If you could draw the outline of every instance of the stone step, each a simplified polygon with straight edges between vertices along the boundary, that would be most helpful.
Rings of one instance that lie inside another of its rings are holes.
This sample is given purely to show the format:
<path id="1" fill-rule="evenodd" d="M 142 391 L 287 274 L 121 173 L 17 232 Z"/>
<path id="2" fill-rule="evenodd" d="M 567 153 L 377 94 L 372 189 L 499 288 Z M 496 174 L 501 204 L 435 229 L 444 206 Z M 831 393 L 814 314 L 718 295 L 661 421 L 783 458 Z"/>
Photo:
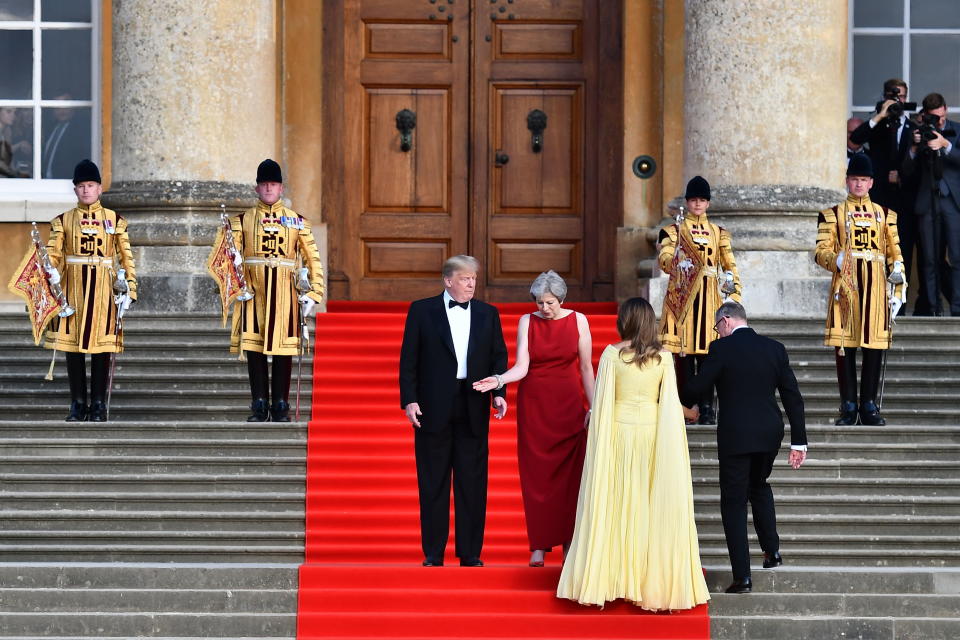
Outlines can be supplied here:
<path id="1" fill-rule="evenodd" d="M 86 470 L 95 473 L 201 473 L 215 475 L 235 474 L 241 476 L 261 474 L 276 471 L 291 474 L 305 474 L 305 450 L 298 456 L 252 456 L 187 455 L 174 457 L 166 455 L 140 456 L 122 456 L 72 455 L 65 457 L 56 455 L 12 456 L 0 456 L 0 469 L 16 469 L 21 473 L 48 473 L 54 470 L 59 472 L 82 473 Z"/>
<path id="2" fill-rule="evenodd" d="M 7 613 L 3 615 L 4 633 L 19 640 L 26 636 L 39 635 L 46 638 L 53 636 L 70 636 L 112 638 L 157 637 L 162 636 L 183 637 L 219 638 L 240 636 L 247 637 L 252 633 L 257 633 L 256 637 L 275 636 L 291 638 L 295 636 L 296 624 L 296 612 L 292 611 L 283 613 L 199 612 L 143 612 L 120 615 L 115 615 L 109 612 Z"/>
<path id="3" fill-rule="evenodd" d="M 153 495 L 143 492 L 127 492 L 111 491 L 101 492 L 85 491 L 81 492 L 65 489 L 60 491 L 48 492 L 0 491 L 0 500 L 6 509 L 35 511 L 68 507 L 73 510 L 147 511 L 160 509 L 166 506 L 175 507 L 177 511 L 200 511 L 204 512 L 233 511 L 243 509 L 254 509 L 260 512 L 284 511 L 303 511 L 304 491 L 282 492 L 250 491 L 212 493 L 203 491 Z"/>
<path id="4" fill-rule="evenodd" d="M 7 587 L 32 588 L 83 588 L 112 589 L 141 588 L 147 585 L 158 590 L 183 588 L 185 584 L 197 589 L 296 589 L 298 584 L 298 563 L 263 563 L 241 564 L 209 563 L 143 563 L 133 564 L 68 562 L 70 563 L 0 563 L 0 585 Z"/>
<path id="5" fill-rule="evenodd" d="M 7 544 L 0 546 L 0 562 L 62 562 L 91 561 L 125 563 L 156 562 L 201 562 L 218 561 L 224 563 L 281 562 L 285 563 L 302 562 L 304 555 L 304 543 L 289 543 L 275 542 L 270 545 L 251 545 L 242 540 L 239 544 L 220 543 L 216 541 L 210 541 L 205 544 L 171 543 L 150 545 L 137 543 L 127 544 L 119 543 L 88 545 L 74 543 L 59 545 L 25 544 L 21 545 Z"/>
<path id="6" fill-rule="evenodd" d="M 251 509 L 207 511 L 168 509 L 158 509 L 146 511 L 128 510 L 115 510 L 95 512 L 65 508 L 39 510 L 0 510 L 0 530 L 27 530 L 46 531 L 70 529 L 80 532 L 114 531 L 131 532 L 135 535 L 144 532 L 262 531 L 303 534 L 304 510 L 299 509 L 260 511 Z"/>
<path id="7" fill-rule="evenodd" d="M 816 617 L 776 615 L 772 616 L 715 616 L 711 614 L 711 637 L 723 640 L 741 639 L 745 640 L 800 637 L 807 638 L 859 638 L 875 640 L 956 640 L 960 635 L 960 618 L 897 618 L 882 616 L 857 618 L 853 617 L 831 616 Z M 802 629 L 803 636 L 796 636 L 797 629 Z"/>
<path id="8" fill-rule="evenodd" d="M 203 491 L 215 495 L 222 492 L 237 492 L 250 487 L 263 491 L 291 492 L 304 490 L 304 477 L 296 474 L 255 474 L 233 475 L 177 474 L 99 474 L 95 473 L 85 474 L 54 473 L 38 474 L 11 473 L 0 475 L 0 485 L 8 492 L 52 492 L 68 486 L 75 491 L 121 491 L 134 489 L 138 491 L 162 494 L 175 494 L 182 491 L 196 492 Z"/>
<path id="9" fill-rule="evenodd" d="M 138 371 L 118 370 L 115 374 L 114 391 L 153 392 L 159 389 L 192 390 L 199 395 L 207 395 L 229 391 L 248 390 L 248 376 L 246 370 L 238 367 L 232 372 L 211 373 L 206 371 L 198 371 L 159 373 L 149 368 L 145 367 Z M 59 394 L 68 391 L 68 379 L 65 371 L 57 371 L 52 381 L 43 380 L 39 377 L 25 380 L 23 374 L 15 371 L 0 373 L 0 393 L 7 393 L 38 386 L 46 392 Z M 309 396 L 312 386 L 312 367 L 307 367 L 305 363 L 301 381 L 302 395 Z M 294 390 L 296 386 L 296 372 L 292 382 Z"/>
<path id="10" fill-rule="evenodd" d="M 166 421 L 132 421 L 99 423 L 83 422 L 67 423 L 61 419 L 41 421 L 0 420 L 0 438 L 18 437 L 23 439 L 30 438 L 94 438 L 113 437 L 158 439 L 169 438 L 199 438 L 207 440 L 217 438 L 252 440 L 257 439 L 288 439 L 303 444 L 306 438 L 306 429 L 304 423 L 240 422 Z"/>
<path id="11" fill-rule="evenodd" d="M 159 405 L 148 404 L 142 398 L 135 401 L 111 403 L 110 420 L 120 422 L 128 420 L 141 421 L 147 416 L 154 417 L 161 421 L 168 421 L 184 414 L 184 408 L 175 404 Z M 227 405 L 221 403 L 219 399 L 214 400 L 218 403 L 189 407 L 190 421 L 207 421 L 220 422 L 224 421 L 245 422 L 249 413 L 249 396 L 242 401 L 238 398 L 237 402 Z M 39 406 L 33 403 L 4 403 L 5 410 L 25 420 L 52 420 L 65 417 L 69 408 L 67 404 L 55 406 Z M 310 418 L 310 405 L 301 399 L 301 421 L 288 423 L 303 427 Z M 291 407 L 290 418 L 294 421 L 294 409 Z"/>

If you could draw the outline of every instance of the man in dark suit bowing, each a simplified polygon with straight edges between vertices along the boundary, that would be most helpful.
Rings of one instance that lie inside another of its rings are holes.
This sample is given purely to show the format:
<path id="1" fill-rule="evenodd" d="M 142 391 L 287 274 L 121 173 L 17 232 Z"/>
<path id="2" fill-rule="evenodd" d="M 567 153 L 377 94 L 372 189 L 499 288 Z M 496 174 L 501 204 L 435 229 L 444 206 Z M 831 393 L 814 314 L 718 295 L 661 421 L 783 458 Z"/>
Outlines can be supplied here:
<path id="1" fill-rule="evenodd" d="M 717 431 L 722 520 L 734 579 L 726 593 L 746 593 L 752 590 L 750 563 L 746 524 L 748 499 L 752 507 L 755 527 L 764 556 L 763 568 L 772 568 L 781 564 L 773 495 L 768 480 L 784 434 L 783 418 L 775 396 L 778 390 L 791 425 L 791 449 L 789 461 L 794 470 L 806 459 L 806 438 L 804 404 L 784 346 L 779 342 L 759 335 L 748 326 L 744 308 L 737 302 L 725 302 L 716 312 L 714 329 L 721 337 L 713 342 L 699 374 L 688 381 L 682 395 L 685 406 L 694 401 L 705 390 L 715 383 L 720 405 Z"/>
<path id="2" fill-rule="evenodd" d="M 401 405 L 414 428 L 424 566 L 442 566 L 449 529 L 449 497 L 452 470 L 454 491 L 456 553 L 462 566 L 484 566 L 480 558 L 485 524 L 490 402 L 489 393 L 474 392 L 471 383 L 507 368 L 507 353 L 498 312 L 494 306 L 473 299 L 480 264 L 473 257 L 460 255 L 448 259 L 443 266 L 442 277 L 445 290 L 442 294 L 413 302 L 408 312 L 401 351 L 399 376 Z M 508 410 L 503 385 L 492 393 L 497 418 L 502 418 Z"/>

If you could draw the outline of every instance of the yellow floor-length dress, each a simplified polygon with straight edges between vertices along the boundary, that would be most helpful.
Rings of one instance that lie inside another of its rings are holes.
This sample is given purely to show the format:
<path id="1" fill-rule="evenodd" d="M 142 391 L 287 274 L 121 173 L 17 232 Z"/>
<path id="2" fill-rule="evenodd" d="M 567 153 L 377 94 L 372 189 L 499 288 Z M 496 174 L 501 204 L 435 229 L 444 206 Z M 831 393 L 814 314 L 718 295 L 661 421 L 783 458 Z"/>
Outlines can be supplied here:
<path id="1" fill-rule="evenodd" d="M 649 610 L 689 609 L 710 600 L 702 570 L 694 514 L 691 474 L 685 427 L 671 355 L 667 350 L 641 367 L 625 361 L 630 358 L 611 345 L 601 355 L 577 510 L 576 527 L 557 590 L 558 597 L 596 605 L 623 598 Z"/>

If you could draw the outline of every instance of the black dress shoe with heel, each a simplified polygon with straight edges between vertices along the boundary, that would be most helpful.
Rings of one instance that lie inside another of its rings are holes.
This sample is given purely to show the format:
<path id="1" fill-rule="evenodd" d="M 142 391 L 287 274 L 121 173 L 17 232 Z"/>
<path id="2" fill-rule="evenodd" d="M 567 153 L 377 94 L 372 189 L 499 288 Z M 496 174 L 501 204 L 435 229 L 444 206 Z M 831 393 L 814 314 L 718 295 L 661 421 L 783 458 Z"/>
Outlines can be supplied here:
<path id="1" fill-rule="evenodd" d="M 276 422 L 290 422 L 289 414 L 290 406 L 288 402 L 282 400 L 270 406 L 271 421 Z"/>
<path id="2" fill-rule="evenodd" d="M 885 426 L 886 422 L 884 418 L 880 414 L 880 410 L 874 402 L 869 400 L 861 403 L 859 414 L 861 424 L 869 426 Z"/>
<path id="3" fill-rule="evenodd" d="M 266 399 L 258 399 L 252 403 L 250 408 L 254 412 L 247 418 L 247 422 L 267 422 L 269 415 L 269 406 Z"/>
<path id="4" fill-rule="evenodd" d="M 752 581 L 751 577 L 746 577 L 741 579 L 735 579 L 731 585 L 725 590 L 725 593 L 736 594 L 752 592 Z"/>
<path id="5" fill-rule="evenodd" d="M 840 407 L 840 417 L 835 421 L 835 425 L 840 426 L 851 426 L 857 424 L 858 416 L 857 403 L 845 400 Z"/>
<path id="6" fill-rule="evenodd" d="M 698 425 L 713 425 L 717 423 L 715 410 L 711 404 L 701 404 L 699 407 L 699 414 Z"/>
<path id="7" fill-rule="evenodd" d="M 100 400 L 96 400 L 91 405 L 89 411 L 89 421 L 94 422 L 107 422 L 107 410 L 106 403 Z"/>
<path id="8" fill-rule="evenodd" d="M 480 559 L 479 557 L 474 557 L 472 558 L 466 558 L 460 560 L 460 566 L 465 567 L 483 567 L 484 563 Z"/>
<path id="9" fill-rule="evenodd" d="M 783 560 L 781 554 L 777 551 L 770 553 L 764 553 L 763 568 L 768 569 L 774 568 L 783 564 Z"/>
<path id="10" fill-rule="evenodd" d="M 427 567 L 442 567 L 444 563 L 442 558 L 438 558 L 426 557 L 422 563 L 422 566 Z"/>
<path id="11" fill-rule="evenodd" d="M 85 402 L 76 400 L 71 402 L 69 414 L 66 418 L 65 422 L 82 422 L 87 420 L 88 413 L 88 409 Z"/>

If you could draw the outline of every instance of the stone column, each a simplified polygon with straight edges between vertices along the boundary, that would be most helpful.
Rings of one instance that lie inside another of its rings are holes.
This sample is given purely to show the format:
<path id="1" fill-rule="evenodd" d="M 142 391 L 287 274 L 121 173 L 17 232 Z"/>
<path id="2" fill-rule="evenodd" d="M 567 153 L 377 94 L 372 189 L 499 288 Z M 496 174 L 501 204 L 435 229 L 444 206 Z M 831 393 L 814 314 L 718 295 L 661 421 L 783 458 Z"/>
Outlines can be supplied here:
<path id="1" fill-rule="evenodd" d="M 828 0 L 788 3 L 770 0 L 735 3 L 728 0 L 686 0 L 685 139 L 684 180 L 700 173 L 713 185 L 710 219 L 730 230 L 744 290 L 744 306 L 751 315 L 823 316 L 826 306 L 828 275 L 812 262 L 818 211 L 842 200 L 845 165 L 845 129 L 847 90 L 847 3 Z M 650 286 L 658 309 L 666 281 L 662 277 Z"/>
<path id="2" fill-rule="evenodd" d="M 233 213 L 255 202 L 253 188 L 257 164 L 266 157 L 279 157 L 278 33 L 276 0 L 113 0 L 113 29 L 111 186 L 103 201 L 130 219 L 141 290 L 140 308 L 173 311 L 218 310 L 213 282 L 206 274 L 206 260 L 217 225 L 221 202 Z"/>

